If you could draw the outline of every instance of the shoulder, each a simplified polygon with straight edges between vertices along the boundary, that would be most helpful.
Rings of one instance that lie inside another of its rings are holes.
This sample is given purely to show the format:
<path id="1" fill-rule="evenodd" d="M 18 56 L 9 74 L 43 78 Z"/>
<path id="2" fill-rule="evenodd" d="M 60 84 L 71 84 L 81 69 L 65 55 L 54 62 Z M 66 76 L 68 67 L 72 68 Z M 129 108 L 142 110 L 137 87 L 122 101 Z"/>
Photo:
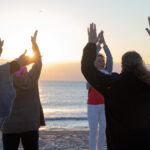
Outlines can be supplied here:
<path id="1" fill-rule="evenodd" d="M 111 75 L 115 77 L 120 77 L 120 74 L 115 72 L 112 72 Z"/>
<path id="2" fill-rule="evenodd" d="M 112 78 L 112 81 L 115 81 L 119 79 L 121 75 L 118 73 L 114 72 L 110 74 Z"/>
<path id="3" fill-rule="evenodd" d="M 7 64 L 0 65 L 0 72 L 3 73 L 1 72 L 6 73 L 4 72 L 9 71 L 10 67 L 10 63 L 5 63 Z"/>
<path id="4" fill-rule="evenodd" d="M 107 70 L 103 69 L 100 70 L 100 71 L 105 74 L 110 74 Z"/>

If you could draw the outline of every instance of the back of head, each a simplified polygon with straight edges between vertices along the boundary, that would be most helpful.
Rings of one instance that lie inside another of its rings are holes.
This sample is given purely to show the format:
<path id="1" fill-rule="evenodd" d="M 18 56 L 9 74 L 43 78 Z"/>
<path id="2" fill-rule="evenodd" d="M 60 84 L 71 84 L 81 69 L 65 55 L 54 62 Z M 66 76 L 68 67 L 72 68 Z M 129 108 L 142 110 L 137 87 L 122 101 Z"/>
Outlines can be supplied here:
<path id="1" fill-rule="evenodd" d="M 146 68 L 141 56 L 140 55 L 140 54 L 135 51 L 128 51 L 130 52 L 126 52 L 122 57 L 122 72 L 133 72 L 136 76 L 136 77 L 140 79 L 147 84 L 150 85 L 150 73 Z"/>
<path id="2" fill-rule="evenodd" d="M 26 77 L 28 70 L 27 72 L 27 67 L 23 67 L 21 68 L 20 69 L 20 70 L 14 73 L 13 78 L 13 83 L 16 90 L 28 90 L 29 89 L 31 84 L 33 83 L 31 81 L 30 83 L 27 79 L 27 75 Z"/>
<path id="3" fill-rule="evenodd" d="M 139 55 L 136 51 L 128 51 L 130 52 L 126 52 L 122 57 L 122 66 L 123 72 L 129 71 L 133 71 L 140 66 L 144 65 L 143 64 L 143 61 L 141 55 L 140 57 L 140 53 Z"/>

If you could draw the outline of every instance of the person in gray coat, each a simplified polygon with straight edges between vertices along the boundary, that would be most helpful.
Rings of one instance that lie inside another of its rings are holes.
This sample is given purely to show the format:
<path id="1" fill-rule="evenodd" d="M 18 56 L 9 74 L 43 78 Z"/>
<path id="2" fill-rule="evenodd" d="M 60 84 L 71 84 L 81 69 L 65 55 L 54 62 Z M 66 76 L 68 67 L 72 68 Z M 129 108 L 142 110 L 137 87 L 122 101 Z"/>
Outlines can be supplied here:
<path id="1" fill-rule="evenodd" d="M 25 150 L 38 150 L 38 144 L 39 132 L 38 130 L 40 126 L 44 126 L 45 125 L 44 116 L 40 100 L 38 86 L 38 82 L 40 75 L 42 66 L 42 62 L 40 52 L 38 46 L 36 42 L 37 30 L 32 38 L 31 36 L 32 46 L 32 47 L 34 54 L 34 63 L 32 67 L 29 72 L 25 72 L 20 76 L 16 76 L 16 73 L 13 77 L 13 80 L 14 86 L 16 90 L 16 98 L 15 98 L 11 114 L 5 121 L 2 127 L 3 136 L 2 137 L 4 150 L 17 150 L 19 146 L 20 141 L 20 139 Z"/>
<path id="2" fill-rule="evenodd" d="M 10 115 L 12 108 L 13 102 L 15 98 L 16 94 L 12 81 L 12 74 L 17 71 L 22 67 L 29 64 L 33 63 L 33 58 L 29 58 L 31 57 L 25 55 L 27 51 L 25 51 L 21 56 L 14 60 L 10 62 L 6 63 L 2 65 L 0 65 L 0 129 L 2 125 L 3 124 L 5 119 Z M 0 37 L 0 56 L 1 56 L 3 49 L 4 41 L 3 39 L 2 41 Z"/>

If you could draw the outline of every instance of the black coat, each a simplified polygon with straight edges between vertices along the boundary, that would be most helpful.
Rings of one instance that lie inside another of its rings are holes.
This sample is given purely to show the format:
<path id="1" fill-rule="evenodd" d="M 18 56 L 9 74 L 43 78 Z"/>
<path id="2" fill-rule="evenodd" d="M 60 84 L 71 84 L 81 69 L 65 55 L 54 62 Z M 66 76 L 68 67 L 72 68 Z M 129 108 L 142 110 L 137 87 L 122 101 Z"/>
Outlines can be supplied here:
<path id="1" fill-rule="evenodd" d="M 122 150 L 124 149 L 129 150 L 130 148 L 135 150 L 139 149 L 143 150 L 146 149 L 150 149 L 150 91 L 150 86 L 138 78 L 136 76 L 133 72 L 127 72 L 119 74 L 113 73 L 110 75 L 106 75 L 99 71 L 94 67 L 94 62 L 96 55 L 96 45 L 93 43 L 88 43 L 86 47 L 84 48 L 81 67 L 82 72 L 85 77 L 90 84 L 98 91 L 104 95 L 105 99 L 106 124 L 107 125 L 106 130 L 108 149 L 111 150 Z"/>

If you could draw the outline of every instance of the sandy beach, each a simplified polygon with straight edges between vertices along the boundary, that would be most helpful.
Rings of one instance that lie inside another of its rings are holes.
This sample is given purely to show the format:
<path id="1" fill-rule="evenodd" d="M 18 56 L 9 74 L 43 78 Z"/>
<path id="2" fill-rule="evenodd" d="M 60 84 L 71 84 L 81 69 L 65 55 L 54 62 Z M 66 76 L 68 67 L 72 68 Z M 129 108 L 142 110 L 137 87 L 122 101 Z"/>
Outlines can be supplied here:
<path id="1" fill-rule="evenodd" d="M 56 129 L 53 129 L 49 130 L 40 130 L 39 145 L 39 150 L 88 150 L 89 144 L 88 140 L 89 136 L 89 131 L 87 130 L 72 130 Z M 2 150 L 2 145 L 1 134 L 0 137 L 0 150 Z M 19 150 L 23 150 L 21 144 Z M 106 150 L 106 146 L 105 145 L 104 150 Z"/>

